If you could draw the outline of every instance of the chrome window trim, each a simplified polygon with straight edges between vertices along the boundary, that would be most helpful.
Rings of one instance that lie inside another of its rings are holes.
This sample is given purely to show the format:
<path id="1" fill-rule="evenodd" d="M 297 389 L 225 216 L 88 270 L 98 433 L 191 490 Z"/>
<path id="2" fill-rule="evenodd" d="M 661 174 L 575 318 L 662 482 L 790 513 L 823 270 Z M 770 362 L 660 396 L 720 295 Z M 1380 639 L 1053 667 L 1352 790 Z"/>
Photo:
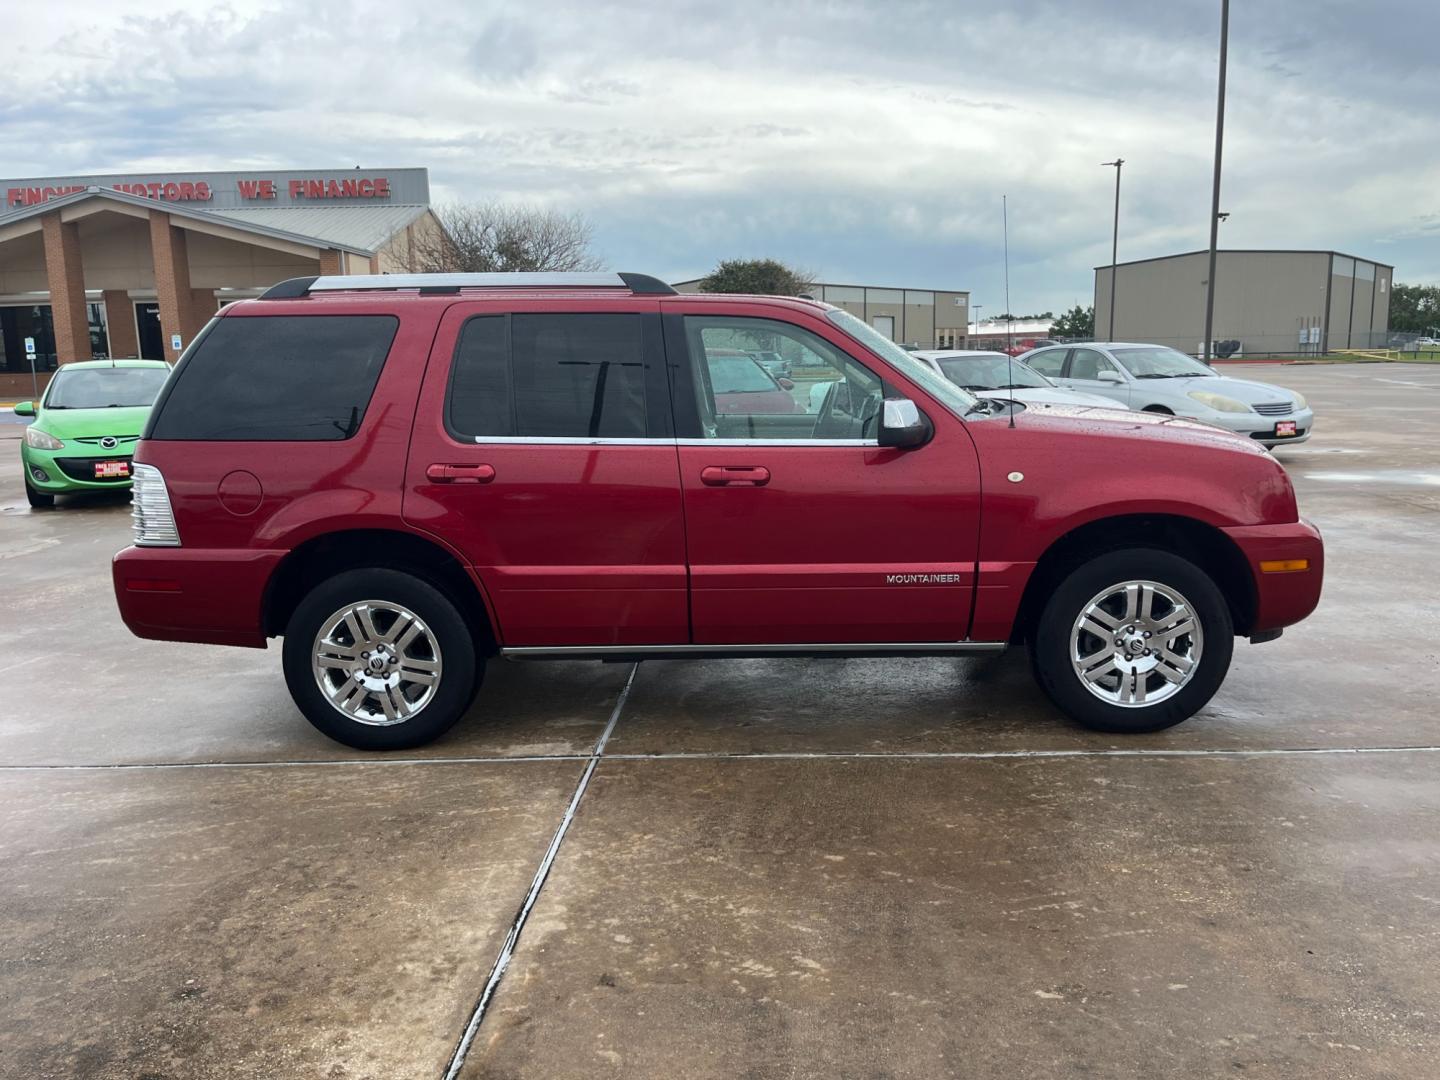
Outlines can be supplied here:
<path id="1" fill-rule="evenodd" d="M 675 440 L 670 437 L 549 437 L 527 436 L 473 436 L 473 443 L 480 445 L 503 444 L 560 445 L 673 445 Z"/>
<path id="2" fill-rule="evenodd" d="M 658 437 L 648 438 L 632 437 L 626 438 L 592 437 L 501 437 L 473 436 L 473 443 L 477 445 L 526 445 L 654 445 L 758 447 L 786 446 L 793 447 L 879 447 L 878 439 L 838 439 L 826 440 L 804 439 L 719 439 Z"/>
<path id="3" fill-rule="evenodd" d="M 745 446 L 761 447 L 770 446 L 809 447 L 821 446 L 838 447 L 879 447 L 878 439 L 727 439 L 682 438 L 675 440 L 679 446 Z"/>

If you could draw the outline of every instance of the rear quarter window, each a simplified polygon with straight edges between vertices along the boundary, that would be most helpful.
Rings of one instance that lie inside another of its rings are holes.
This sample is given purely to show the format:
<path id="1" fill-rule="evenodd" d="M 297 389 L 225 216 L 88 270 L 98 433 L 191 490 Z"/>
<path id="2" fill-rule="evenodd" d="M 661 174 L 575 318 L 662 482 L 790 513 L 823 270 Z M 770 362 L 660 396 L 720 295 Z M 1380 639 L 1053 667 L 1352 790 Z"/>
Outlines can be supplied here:
<path id="1" fill-rule="evenodd" d="M 145 437 L 162 440 L 211 441 L 334 441 L 349 438 L 358 431 L 399 325 L 396 317 L 389 315 L 233 316 L 215 320 L 181 365 L 153 417 Z"/>

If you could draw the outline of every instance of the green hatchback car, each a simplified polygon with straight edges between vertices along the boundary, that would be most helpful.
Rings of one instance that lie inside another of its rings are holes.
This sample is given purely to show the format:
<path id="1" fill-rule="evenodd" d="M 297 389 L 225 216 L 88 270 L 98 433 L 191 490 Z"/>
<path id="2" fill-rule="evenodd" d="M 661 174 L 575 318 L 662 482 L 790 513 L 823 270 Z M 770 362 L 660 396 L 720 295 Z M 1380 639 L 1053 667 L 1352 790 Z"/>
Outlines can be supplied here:
<path id="1" fill-rule="evenodd" d="M 22 402 L 13 407 L 16 415 L 36 418 L 25 430 L 21 451 L 27 496 L 31 507 L 52 507 L 56 494 L 77 491 L 123 489 L 131 487 L 131 457 L 154 402 L 171 369 L 166 362 L 147 360 L 107 360 L 68 363 L 55 373 L 40 402 Z"/>

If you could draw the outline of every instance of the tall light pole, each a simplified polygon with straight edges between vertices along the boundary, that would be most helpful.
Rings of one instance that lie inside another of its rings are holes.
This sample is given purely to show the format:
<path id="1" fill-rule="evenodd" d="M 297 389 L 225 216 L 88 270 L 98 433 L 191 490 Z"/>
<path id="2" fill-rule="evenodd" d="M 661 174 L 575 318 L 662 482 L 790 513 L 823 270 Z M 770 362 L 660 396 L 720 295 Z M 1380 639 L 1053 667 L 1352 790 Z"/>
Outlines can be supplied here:
<path id="1" fill-rule="evenodd" d="M 971 306 L 971 310 L 975 313 L 975 336 L 979 336 L 980 321 L 979 312 L 983 307 L 985 305 L 975 304 Z"/>
<path id="2" fill-rule="evenodd" d="M 1219 62 L 1216 131 L 1210 226 L 1210 238 L 1203 352 L 1202 360 L 1208 365 L 1212 362 L 1212 342 L 1218 231 L 1220 220 L 1220 197 L 1228 42 L 1229 0 L 1221 0 L 1221 29 Z"/>
<path id="3" fill-rule="evenodd" d="M 1112 242 L 1111 285 L 1109 308 L 1109 322 L 1107 340 L 1114 341 L 1116 284 L 1118 276 L 1118 219 L 1119 215 L 1121 170 L 1125 161 L 1118 157 L 1114 162 L 1100 163 L 1106 167 L 1112 166 L 1116 169 L 1115 178 L 1115 200 Z"/>

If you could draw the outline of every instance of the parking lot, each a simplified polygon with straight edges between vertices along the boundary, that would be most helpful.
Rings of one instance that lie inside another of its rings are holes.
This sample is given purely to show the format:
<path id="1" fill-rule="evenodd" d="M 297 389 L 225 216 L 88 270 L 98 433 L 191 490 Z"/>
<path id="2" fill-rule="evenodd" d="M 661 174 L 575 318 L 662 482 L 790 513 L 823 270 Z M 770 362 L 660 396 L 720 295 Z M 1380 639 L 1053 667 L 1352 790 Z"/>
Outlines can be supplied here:
<path id="1" fill-rule="evenodd" d="M 51 512 L 27 509 L 18 462 L 19 425 L 0 425 L 0 583 L 8 626 L 0 751 L 0 1075 L 21 1077 L 444 1077 L 599 1077 L 1434 1077 L 1440 1049 L 1440 591 L 1435 584 L 1440 514 L 1440 366 L 1372 365 L 1244 365 L 1232 373 L 1303 391 L 1319 417 L 1310 443 L 1277 451 L 1327 542 L 1326 594 L 1315 616 L 1263 647 L 1238 643 L 1230 679 L 1198 717 L 1164 733 L 1127 739 L 1084 731 L 1061 718 L 1032 683 L 1023 651 L 991 659 L 492 664 L 474 714 L 438 743 L 402 756 L 360 755 L 323 739 L 293 709 L 277 653 L 137 641 L 118 621 L 108 558 L 129 540 L 128 497 L 71 498 Z M 478 1025 L 475 1008 L 580 781 L 594 767 L 504 976 Z"/>

